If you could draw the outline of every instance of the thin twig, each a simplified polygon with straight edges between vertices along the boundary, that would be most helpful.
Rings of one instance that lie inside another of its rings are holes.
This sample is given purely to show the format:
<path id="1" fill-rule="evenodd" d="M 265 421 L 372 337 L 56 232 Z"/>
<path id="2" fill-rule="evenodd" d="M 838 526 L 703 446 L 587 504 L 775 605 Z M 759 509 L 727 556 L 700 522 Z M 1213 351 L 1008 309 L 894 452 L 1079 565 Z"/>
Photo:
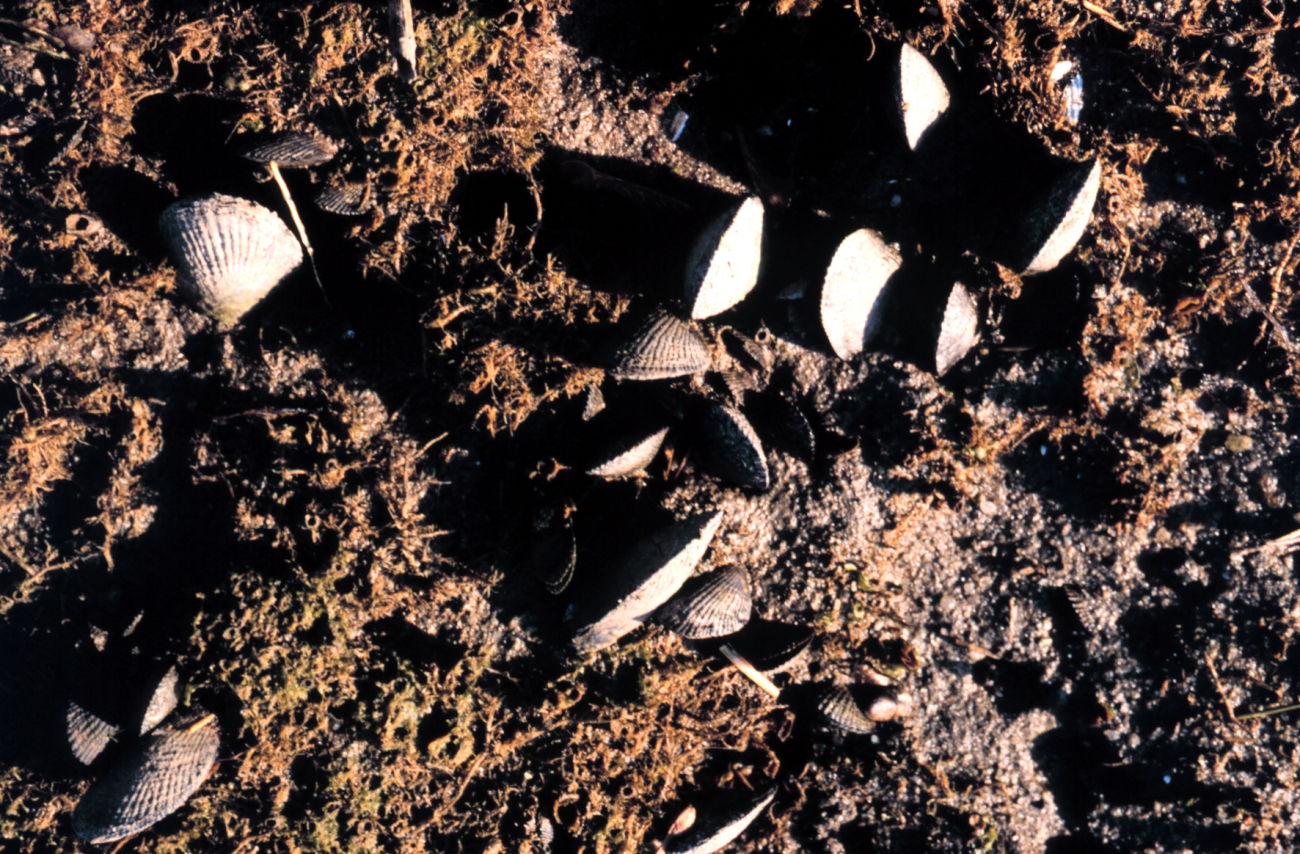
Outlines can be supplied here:
<path id="1" fill-rule="evenodd" d="M 1081 4 L 1083 8 L 1095 14 L 1108 24 L 1123 32 L 1129 32 L 1126 28 L 1114 18 L 1112 14 L 1103 8 L 1087 0 L 1081 0 Z"/>
<path id="2" fill-rule="evenodd" d="M 1292 711 L 1300 710 L 1300 704 L 1294 704 L 1290 705 L 1276 707 L 1241 715 L 1235 717 L 1237 721 L 1257 719 L 1263 718 Z"/>
<path id="3" fill-rule="evenodd" d="M 327 304 L 332 308 L 314 260 L 314 251 L 309 241 L 303 224 L 277 163 L 272 161 L 267 164 L 268 170 L 280 189 L 298 233 L 301 242 L 306 251 L 310 267 L 316 282 Z"/>
<path id="4" fill-rule="evenodd" d="M 728 644 L 723 644 L 720 648 L 721 653 L 728 658 L 734 666 L 772 697 L 777 698 L 781 691 L 762 673 Z"/>

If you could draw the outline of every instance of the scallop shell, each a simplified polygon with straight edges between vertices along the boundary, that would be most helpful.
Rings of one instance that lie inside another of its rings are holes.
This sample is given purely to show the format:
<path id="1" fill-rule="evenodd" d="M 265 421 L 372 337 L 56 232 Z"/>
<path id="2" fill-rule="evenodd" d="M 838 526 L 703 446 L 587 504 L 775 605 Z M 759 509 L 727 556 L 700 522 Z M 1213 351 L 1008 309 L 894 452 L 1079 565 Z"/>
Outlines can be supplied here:
<path id="1" fill-rule="evenodd" d="M 749 422 L 740 411 L 724 404 L 714 403 L 704 418 L 704 431 L 708 445 L 708 457 L 710 470 L 726 481 L 739 486 L 765 490 L 769 487 L 770 478 L 763 448 L 758 436 Z"/>
<path id="2" fill-rule="evenodd" d="M 72 753 L 81 763 L 89 765 L 96 759 L 119 732 L 119 728 L 108 723 L 74 703 L 70 701 L 67 714 L 67 734 Z"/>
<path id="3" fill-rule="evenodd" d="M 948 91 L 942 79 L 927 57 L 908 44 L 903 43 L 899 59 L 897 90 L 895 96 L 909 147 L 914 151 L 924 134 L 948 107 L 950 102 Z"/>
<path id="4" fill-rule="evenodd" d="M 575 636 L 574 645 L 582 655 L 605 648 L 643 623 L 680 588 L 703 556 L 722 521 L 722 511 L 715 511 L 690 517 L 656 533 L 637 544 L 601 577 L 596 588 L 584 602 L 574 606 L 574 620 L 580 627 Z"/>
<path id="5" fill-rule="evenodd" d="M 871 733 L 874 729 L 874 722 L 862 710 L 846 687 L 832 684 L 825 687 L 817 700 L 817 709 L 825 721 L 837 728 L 851 733 L 862 734 Z"/>
<path id="6" fill-rule="evenodd" d="M 743 567 L 730 566 L 705 576 L 692 590 L 685 589 L 663 607 L 657 617 L 658 621 L 668 629 L 688 639 L 702 639 L 718 637 L 738 632 L 749 621 L 752 611 L 752 598 L 748 574 Z"/>
<path id="7" fill-rule="evenodd" d="M 776 786 L 761 790 L 745 792 L 738 797 L 730 798 L 707 809 L 698 810 L 695 822 L 686 832 L 669 838 L 664 845 L 664 854 L 713 854 L 733 842 L 762 812 L 774 799 L 777 791 Z"/>
<path id="8" fill-rule="evenodd" d="M 302 263 L 303 251 L 298 241 L 275 213 L 254 202 L 220 194 L 186 198 L 168 207 L 159 218 L 160 231 L 178 270 L 178 283 L 181 290 L 207 313 L 222 322 L 236 321 Z"/>
<path id="9" fill-rule="evenodd" d="M 1051 270 L 1073 249 L 1086 230 L 1100 185 L 1101 164 L 1099 159 L 1094 159 L 1090 165 L 1073 171 L 1058 182 L 1044 201 L 1029 214 L 1022 231 L 1028 238 L 1023 256 L 1031 259 L 1021 268 L 1022 275 L 1030 275 Z"/>
<path id="10" fill-rule="evenodd" d="M 707 370 L 712 365 L 712 356 L 705 341 L 690 325 L 668 312 L 656 311 L 613 355 L 611 373 L 617 378 L 633 380 L 652 380 L 683 376 Z"/>
<path id="11" fill-rule="evenodd" d="M 78 835 L 94 844 L 116 841 L 143 830 L 179 809 L 200 786 L 215 763 L 219 747 L 219 733 L 214 721 L 206 719 L 190 727 L 147 735 L 140 742 L 135 751 L 112 768 L 86 792 L 73 813 L 73 828 Z"/>
<path id="12" fill-rule="evenodd" d="M 761 199 L 751 195 L 734 210 L 727 212 L 709 225 L 698 239 L 688 259 L 685 281 L 685 297 L 693 319 L 704 319 L 723 312 L 741 302 L 756 285 L 761 261 L 764 211 Z"/>
<path id="13" fill-rule="evenodd" d="M 241 155 L 244 159 L 263 164 L 275 163 L 280 167 L 293 168 L 319 165 L 329 162 L 337 154 L 338 146 L 331 140 L 319 134 L 296 131 L 285 131 L 273 135 L 244 149 Z"/>
<path id="14" fill-rule="evenodd" d="M 837 249 L 827 270 L 821 296 L 821 318 L 824 330 L 836 355 L 846 360 L 860 352 L 878 331 L 882 312 L 881 295 L 888 280 L 901 266 L 901 255 L 886 243 L 876 231 L 861 229 L 847 236 Z"/>
<path id="15" fill-rule="evenodd" d="M 314 202 L 319 209 L 342 216 L 362 216 L 374 208 L 375 204 L 374 196 L 367 184 L 347 183 L 329 184 L 315 197 Z"/>
<path id="16" fill-rule="evenodd" d="M 642 471 L 654 460 L 667 434 L 669 428 L 665 427 L 647 436 L 638 436 L 635 440 L 621 442 L 604 454 L 600 463 L 588 470 L 586 474 L 607 478 L 622 478 Z"/>
<path id="17" fill-rule="evenodd" d="M 144 735 L 157 726 L 176 708 L 178 701 L 177 689 L 178 679 L 178 673 L 174 665 L 163 676 L 151 697 L 143 717 L 139 734 Z"/>
<path id="18" fill-rule="evenodd" d="M 949 294 L 941 325 L 935 352 L 936 375 L 941 376 L 965 356 L 978 340 L 978 315 L 975 303 L 963 285 L 959 282 L 954 284 Z"/>

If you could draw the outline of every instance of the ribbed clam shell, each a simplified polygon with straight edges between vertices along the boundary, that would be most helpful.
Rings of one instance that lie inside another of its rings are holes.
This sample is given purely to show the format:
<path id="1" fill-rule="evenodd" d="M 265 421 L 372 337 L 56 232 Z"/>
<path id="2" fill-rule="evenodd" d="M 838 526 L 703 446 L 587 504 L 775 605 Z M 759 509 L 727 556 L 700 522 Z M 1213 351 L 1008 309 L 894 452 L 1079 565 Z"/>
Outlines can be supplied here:
<path id="1" fill-rule="evenodd" d="M 303 255 L 301 246 L 282 220 L 270 210 L 254 202 L 220 194 L 186 198 L 168 207 L 160 217 L 160 232 L 178 271 L 178 286 L 207 313 L 223 322 L 237 320 L 302 263 Z"/>
<path id="2" fill-rule="evenodd" d="M 687 518 L 641 541 L 605 572 L 585 601 L 574 607 L 574 620 L 580 627 L 573 642 L 580 653 L 586 654 L 605 648 L 643 623 L 680 588 L 703 556 L 722 521 L 721 510 Z"/>
<path id="3" fill-rule="evenodd" d="M 732 401 L 739 405 L 743 403 L 745 392 L 759 391 L 759 384 L 754 374 L 748 371 L 736 369 L 729 369 L 721 372 L 721 376 Z"/>
<path id="4" fill-rule="evenodd" d="M 1031 259 L 1021 268 L 1024 276 L 1054 269 L 1064 256 L 1071 252 L 1087 228 L 1100 185 L 1101 161 L 1095 158 L 1091 165 L 1074 170 L 1059 181 L 1044 201 L 1029 214 L 1021 233 L 1028 236 L 1023 257 Z"/>
<path id="5" fill-rule="evenodd" d="M 666 311 L 657 311 L 621 346 L 615 351 L 611 371 L 615 377 L 633 380 L 652 380 L 683 376 L 707 370 L 712 362 L 712 356 L 703 338 L 688 324 Z"/>
<path id="6" fill-rule="evenodd" d="M 818 698 L 817 706 L 818 710 L 826 722 L 844 731 L 860 734 L 871 733 L 874 729 L 874 723 L 862 710 L 846 687 L 832 684 L 825 687 Z"/>
<path id="7" fill-rule="evenodd" d="M 705 576 L 691 589 L 685 588 L 661 609 L 657 618 L 660 623 L 672 631 L 688 639 L 703 639 L 723 636 L 737 632 L 749 621 L 752 610 L 752 598 L 748 574 L 744 567 L 730 566 Z"/>
<path id="8" fill-rule="evenodd" d="M 282 167 L 292 168 L 319 165 L 329 162 L 337 154 L 338 146 L 331 140 L 319 134 L 296 131 L 285 131 L 273 135 L 263 141 L 251 145 L 241 153 L 244 158 L 254 162 L 266 164 L 273 162 Z"/>
<path id="9" fill-rule="evenodd" d="M 178 673 L 174 665 L 165 673 L 152 695 L 143 717 L 139 734 L 144 735 L 157 726 L 176 708 L 178 701 L 177 687 L 178 683 Z"/>
<path id="10" fill-rule="evenodd" d="M 317 195 L 314 201 L 317 207 L 327 212 L 343 216 L 362 216 L 375 207 L 375 198 L 368 185 L 353 183 L 328 184 Z"/>
<path id="11" fill-rule="evenodd" d="M 776 670 L 794 660 L 810 643 L 815 633 L 810 627 L 753 617 L 746 626 L 726 641 L 730 646 L 758 669 L 766 672 Z"/>
<path id="12" fill-rule="evenodd" d="M 739 796 L 697 811 L 697 817 L 693 825 L 685 832 L 666 840 L 663 850 L 668 854 L 713 854 L 733 842 L 762 812 L 774 800 L 777 790 L 775 786 L 766 789 L 746 792 Z"/>
<path id="13" fill-rule="evenodd" d="M 827 270 L 821 296 L 821 318 L 824 330 L 836 355 L 847 360 L 860 352 L 879 330 L 881 312 L 881 295 L 887 282 L 902 264 L 898 251 L 886 244 L 877 232 L 862 228 L 847 236 L 838 247 Z"/>
<path id="14" fill-rule="evenodd" d="M 721 216 L 707 227 L 695 243 L 687 264 L 685 282 L 685 297 L 693 319 L 704 319 L 723 312 L 741 302 L 756 285 L 761 261 L 764 211 L 761 199 L 751 195 L 735 209 Z"/>
<path id="15" fill-rule="evenodd" d="M 82 763 L 88 765 L 92 763 L 119 732 L 119 728 L 108 723 L 74 703 L 70 701 L 67 714 L 67 735 L 73 755 Z"/>
<path id="16" fill-rule="evenodd" d="M 904 43 L 899 57 L 898 81 L 895 96 L 909 147 L 914 150 L 925 132 L 949 106 L 949 93 L 942 79 L 927 57 L 908 44 Z"/>
<path id="17" fill-rule="evenodd" d="M 1082 589 L 1075 585 L 1068 585 L 1063 589 L 1066 597 L 1084 629 L 1091 634 L 1096 634 L 1102 628 L 1103 622 L 1098 613 L 1099 609 L 1097 600 Z"/>
<path id="18" fill-rule="evenodd" d="M 214 721 L 200 726 L 151 734 L 144 737 L 133 752 L 112 768 L 86 792 L 73 813 L 73 828 L 78 835 L 94 844 L 116 841 L 146 828 L 179 809 L 200 786 L 215 763 L 219 747 L 219 734 Z"/>
<path id="19" fill-rule="evenodd" d="M 763 448 L 758 436 L 744 415 L 733 407 L 714 402 L 706 414 L 703 427 L 706 440 L 709 469 L 725 481 L 739 486 L 766 490 L 771 482 Z"/>
<path id="20" fill-rule="evenodd" d="M 976 304 L 964 286 L 959 282 L 954 284 L 949 294 L 940 329 L 935 353 L 936 375 L 941 376 L 965 356 L 978 340 L 978 317 Z"/>
<path id="21" fill-rule="evenodd" d="M 656 457 L 668 431 L 666 427 L 646 436 L 640 436 L 620 442 L 602 456 L 602 461 L 587 471 L 588 474 L 606 478 L 621 478 L 643 471 Z"/>

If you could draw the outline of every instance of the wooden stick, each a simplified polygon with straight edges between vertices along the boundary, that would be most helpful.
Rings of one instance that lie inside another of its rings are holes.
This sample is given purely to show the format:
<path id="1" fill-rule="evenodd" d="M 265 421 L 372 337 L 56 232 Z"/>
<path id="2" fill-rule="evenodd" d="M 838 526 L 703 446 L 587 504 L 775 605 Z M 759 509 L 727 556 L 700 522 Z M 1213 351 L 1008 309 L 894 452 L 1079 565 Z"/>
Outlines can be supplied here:
<path id="1" fill-rule="evenodd" d="M 388 0 L 388 14 L 390 34 L 390 49 L 396 63 L 398 72 L 402 79 L 410 84 L 417 76 L 416 65 L 416 44 L 413 25 L 413 15 L 410 0 Z"/>
<path id="2" fill-rule="evenodd" d="M 781 692 L 769 679 L 729 645 L 724 644 L 719 648 L 723 655 L 727 657 L 734 666 L 772 697 L 777 698 Z"/>
<path id="3" fill-rule="evenodd" d="M 267 164 L 268 170 L 280 189 L 298 233 L 301 242 L 306 252 L 309 264 L 316 282 L 328 306 L 329 301 L 317 268 L 314 261 L 314 251 L 309 241 L 303 224 L 285 181 L 276 162 L 272 161 Z"/>
<path id="4" fill-rule="evenodd" d="M 1110 25 L 1123 32 L 1127 32 L 1127 29 L 1114 18 L 1110 12 L 1103 8 L 1087 0 L 1081 0 L 1081 5 L 1087 10 L 1097 15 Z"/>

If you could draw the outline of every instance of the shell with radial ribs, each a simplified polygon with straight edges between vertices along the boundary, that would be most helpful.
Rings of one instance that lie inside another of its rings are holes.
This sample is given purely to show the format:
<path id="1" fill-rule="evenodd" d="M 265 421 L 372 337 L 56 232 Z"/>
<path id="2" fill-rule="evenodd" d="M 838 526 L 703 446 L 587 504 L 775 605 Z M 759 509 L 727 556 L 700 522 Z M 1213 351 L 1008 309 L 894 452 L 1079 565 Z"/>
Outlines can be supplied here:
<path id="1" fill-rule="evenodd" d="M 281 219 L 270 210 L 252 201 L 219 194 L 183 199 L 164 210 L 159 222 L 162 237 L 177 268 L 179 289 L 205 312 L 222 322 L 235 322 L 302 263 L 303 248 Z"/>
<path id="2" fill-rule="evenodd" d="M 747 571 L 741 566 L 729 566 L 697 580 L 692 589 L 686 587 L 661 609 L 657 618 L 662 625 L 685 638 L 694 640 L 712 638 L 732 634 L 742 629 L 749 620 L 752 612 L 752 595 Z"/>
<path id="3" fill-rule="evenodd" d="M 761 261 L 764 212 L 761 200 L 751 195 L 735 209 L 724 214 L 707 227 L 695 243 L 687 264 L 685 282 L 685 297 L 693 319 L 704 319 L 723 312 L 741 302 L 756 285 Z"/>
<path id="4" fill-rule="evenodd" d="M 375 198 L 368 184 L 344 182 L 328 184 L 315 196 L 314 203 L 319 209 L 341 216 L 355 217 L 364 215 L 375 207 Z"/>
<path id="5" fill-rule="evenodd" d="M 142 719 L 140 730 L 140 734 L 144 735 L 157 726 L 176 708 L 178 701 L 177 687 L 178 683 L 178 670 L 173 666 L 164 674 L 152 695 Z"/>
<path id="6" fill-rule="evenodd" d="M 331 140 L 319 134 L 296 131 L 284 131 L 246 147 L 241 155 L 244 159 L 263 164 L 275 163 L 279 166 L 289 168 L 303 168 L 327 163 L 337 154 L 338 146 Z"/>
<path id="7" fill-rule="evenodd" d="M 775 786 L 755 791 L 747 791 L 705 808 L 698 808 L 696 820 L 686 832 L 669 838 L 664 845 L 664 854 L 712 854 L 724 848 L 737 838 L 762 812 L 774 800 L 777 790 Z"/>
<path id="8" fill-rule="evenodd" d="M 897 250 L 885 243 L 880 234 L 869 229 L 859 229 L 846 237 L 839 245 L 828 267 L 823 286 L 820 306 L 823 328 L 836 355 L 846 360 L 856 355 L 868 344 L 878 331 L 882 312 L 881 296 L 888 281 L 901 265 L 901 257 Z"/>
<path id="9" fill-rule="evenodd" d="M 942 79 L 927 57 L 905 42 L 900 52 L 895 98 L 909 147 L 915 150 L 922 137 L 949 105 L 949 93 Z"/>
<path id="10" fill-rule="evenodd" d="M 119 728 L 108 723 L 83 708 L 74 702 L 70 702 L 66 718 L 68 740 L 73 754 L 82 764 L 89 765 L 97 758 L 119 732 Z"/>
<path id="11" fill-rule="evenodd" d="M 627 477 L 642 471 L 655 459 L 669 429 L 665 427 L 648 435 L 638 435 L 620 442 L 603 454 L 600 461 L 586 472 L 587 474 L 610 479 Z"/>
<path id="12" fill-rule="evenodd" d="M 865 734 L 874 731 L 874 722 L 862 710 L 846 687 L 836 684 L 831 684 L 823 688 L 817 701 L 817 708 L 825 722 L 839 729 L 856 734 Z"/>
<path id="13" fill-rule="evenodd" d="M 721 403 L 713 403 L 705 415 L 703 428 L 707 446 L 707 460 L 709 469 L 724 481 L 738 486 L 766 490 L 770 484 L 770 476 L 762 444 L 750 423 L 739 410 Z"/>
<path id="14" fill-rule="evenodd" d="M 1022 275 L 1042 273 L 1055 268 L 1065 255 L 1072 251 L 1087 228 L 1100 186 L 1101 164 L 1099 159 L 1094 159 L 1090 165 L 1075 168 L 1055 185 L 1044 200 L 1027 215 L 1021 233 L 1026 236 L 1021 258 L 1026 259 L 1021 268 Z"/>
<path id="15" fill-rule="evenodd" d="M 660 310 L 653 314 L 628 338 L 614 351 L 610 371 L 616 378 L 634 380 L 656 380 L 688 375 L 708 370 L 712 363 L 712 355 L 704 339 L 687 323 L 668 312 Z"/>
<path id="16" fill-rule="evenodd" d="M 942 319 L 935 352 L 935 374 L 941 376 L 965 356 L 978 340 L 978 319 L 977 308 L 969 293 L 961 283 L 955 283 L 950 291 Z"/>

